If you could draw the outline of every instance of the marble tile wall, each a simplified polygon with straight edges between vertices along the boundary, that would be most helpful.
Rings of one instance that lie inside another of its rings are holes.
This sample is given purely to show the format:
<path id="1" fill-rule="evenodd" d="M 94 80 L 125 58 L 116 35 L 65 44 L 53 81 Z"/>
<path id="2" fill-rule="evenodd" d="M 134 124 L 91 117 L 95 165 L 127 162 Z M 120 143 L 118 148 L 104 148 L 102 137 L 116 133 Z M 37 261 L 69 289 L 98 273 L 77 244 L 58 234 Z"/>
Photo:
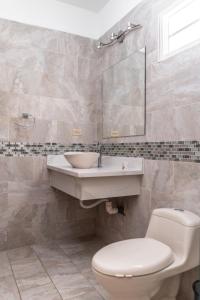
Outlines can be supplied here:
<path id="1" fill-rule="evenodd" d="M 120 61 L 129 55 L 138 48 L 146 46 L 147 56 L 147 69 L 146 122 L 146 135 L 142 137 L 116 138 L 103 141 L 107 143 L 122 143 L 176 141 L 191 141 L 200 138 L 199 122 L 200 76 L 199 70 L 200 60 L 200 44 L 163 61 L 158 61 L 158 17 L 160 12 L 174 2 L 173 0 L 145 0 L 132 11 L 105 35 L 115 32 L 121 28 L 126 27 L 129 20 L 142 25 L 143 29 L 129 35 L 126 39 L 123 44 L 117 44 L 101 51 L 102 71 Z M 97 230 L 98 234 L 108 242 L 131 238 L 144 237 L 147 228 L 151 212 L 154 208 L 163 207 L 178 207 L 192 211 L 200 216 L 200 203 L 199 199 L 200 195 L 199 185 L 200 179 L 200 167 L 198 163 L 188 162 L 164 161 L 161 160 L 157 161 L 147 159 L 145 162 L 145 172 L 140 196 L 123 199 L 113 199 L 114 204 L 120 203 L 125 205 L 126 211 L 126 216 L 110 216 L 106 214 L 103 205 L 98 209 Z M 179 296 L 178 300 L 192 300 L 192 282 L 197 278 L 197 274 L 194 270 L 183 275 Z M 102 135 L 102 120 L 101 115 L 99 112 L 98 126 L 98 133 L 100 138 Z M 97 107 L 101 113 L 101 106 Z"/>
<path id="2" fill-rule="evenodd" d="M 95 99 L 99 84 L 95 71 L 90 78 L 90 73 L 95 69 L 98 62 L 93 40 L 69 34 L 22 24 L 0 19 L 0 141 L 4 142 L 8 141 L 27 144 L 52 143 L 68 144 L 73 143 L 91 143 L 96 140 L 96 120 L 95 116 L 96 106 Z M 79 208 L 78 201 L 50 188 L 48 182 L 48 174 L 46 170 L 46 158 L 41 155 L 36 157 L 28 156 L 24 157 L 0 157 L 0 249 L 6 249 L 31 244 L 36 241 L 83 235 L 94 234 L 95 230 L 95 210 L 89 212 Z M 32 114 L 35 119 L 35 126 L 24 128 L 17 125 L 22 123 L 21 116 L 24 112 Z M 73 128 L 81 128 L 82 136 L 73 136 L 72 132 Z"/>
<path id="3" fill-rule="evenodd" d="M 98 77 L 104 70 L 125 58 L 137 49 L 147 46 L 147 72 L 146 135 L 142 137 L 104 140 L 107 142 L 143 142 L 200 140 L 199 121 L 199 102 L 200 90 L 199 79 L 200 45 L 196 46 L 162 62 L 158 62 L 158 16 L 161 11 L 173 2 L 173 0 L 145 0 L 116 25 L 110 32 L 115 31 L 124 26 L 130 20 L 143 25 L 143 29 L 129 35 L 123 44 L 119 44 L 97 53 L 94 47 L 94 41 L 64 33 L 20 24 L 0 19 L 0 140 L 15 142 L 28 142 L 43 143 L 47 142 L 68 143 L 93 143 L 102 136 L 101 82 Z M 93 234 L 95 230 L 96 210 L 86 211 L 80 209 L 76 201 L 59 192 L 51 189 L 48 185 L 48 176 L 45 165 L 47 160 L 43 157 L 0 157 L 0 249 L 12 248 L 50 239 Z M 118 216 L 108 216 L 102 205 L 98 211 L 96 232 L 108 242 L 134 237 L 144 236 L 152 209 L 157 207 L 174 206 L 188 209 L 200 215 L 199 199 L 200 165 L 195 163 L 189 162 L 155 161 L 145 160 L 145 173 L 140 197 L 112 200 L 126 205 L 126 217 Z M 197 274 L 193 271 L 184 275 L 179 300 L 192 300 L 190 280 Z M 16 125 L 22 112 L 30 112 L 37 120 L 34 128 L 24 129 Z M 72 128 L 82 128 L 82 136 L 72 136 Z"/>
<path id="4" fill-rule="evenodd" d="M 62 143 L 81 142 L 90 142 L 96 139 L 95 103 L 94 99 L 98 89 L 99 81 L 96 76 L 97 72 L 93 72 L 92 78 L 90 78 L 90 74 L 93 70 L 97 70 L 96 66 L 98 62 L 96 58 L 97 54 L 93 40 L 69 34 L 22 24 L 0 19 L 0 68 L 1 72 L 0 83 L 0 109 L 1 121 L 0 140 L 20 141 L 31 142 L 58 142 Z M 36 121 L 35 126 L 25 129 L 17 125 L 22 123 L 20 118 L 23 111 L 32 114 Z M 73 135 L 73 128 L 82 128 L 82 135 L 77 137 Z"/>
<path id="5" fill-rule="evenodd" d="M 123 142 L 166 141 L 191 140 L 200 139 L 199 122 L 199 103 L 200 87 L 199 83 L 200 77 L 199 72 L 200 54 L 200 44 L 163 61 L 158 61 L 158 19 L 159 13 L 172 4 L 174 0 L 145 0 L 139 5 L 106 34 L 102 39 L 106 38 L 111 32 L 115 32 L 121 28 L 126 28 L 128 20 L 131 20 L 142 25 L 142 29 L 128 35 L 123 44 L 117 44 L 111 47 L 100 50 L 100 56 L 102 71 L 121 61 L 136 50 L 146 46 L 147 58 L 147 65 L 146 70 L 147 74 L 146 117 L 146 135 L 142 137 L 117 138 L 109 139 L 110 142 Z M 99 135 L 101 138 L 101 120 L 99 121 Z M 102 114 L 99 114 L 100 120 Z"/>
<path id="6" fill-rule="evenodd" d="M 46 158 L 40 157 L 1 157 L 0 162 L 0 250 L 23 246 L 39 241 L 43 241 L 59 239 L 66 237 L 72 238 L 76 236 L 93 235 L 95 231 L 95 224 L 96 210 L 87 211 L 80 208 L 77 200 L 72 198 L 67 195 L 53 189 L 49 186 L 48 173 L 46 166 Z"/>

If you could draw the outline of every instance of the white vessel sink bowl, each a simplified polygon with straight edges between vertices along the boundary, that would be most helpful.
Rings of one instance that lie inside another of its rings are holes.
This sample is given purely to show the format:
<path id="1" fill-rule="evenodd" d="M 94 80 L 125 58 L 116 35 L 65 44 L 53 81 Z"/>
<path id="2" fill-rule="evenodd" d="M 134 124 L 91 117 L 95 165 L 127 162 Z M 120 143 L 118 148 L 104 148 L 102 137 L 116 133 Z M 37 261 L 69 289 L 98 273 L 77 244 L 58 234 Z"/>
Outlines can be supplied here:
<path id="1" fill-rule="evenodd" d="M 142 175 L 144 174 L 144 162 L 143 158 L 125 157 L 116 157 L 102 156 L 102 167 L 100 168 L 95 167 L 86 169 L 81 168 L 79 169 L 72 167 L 63 155 L 54 155 L 52 156 L 48 156 L 47 161 L 47 167 L 49 171 L 50 179 L 50 185 L 55 188 L 64 192 L 82 201 L 107 198 L 140 195 Z"/>
<path id="2" fill-rule="evenodd" d="M 93 152 L 66 152 L 64 155 L 64 156 L 71 165 L 73 167 L 79 169 L 89 169 L 97 165 L 97 162 L 99 157 L 99 153 Z"/>

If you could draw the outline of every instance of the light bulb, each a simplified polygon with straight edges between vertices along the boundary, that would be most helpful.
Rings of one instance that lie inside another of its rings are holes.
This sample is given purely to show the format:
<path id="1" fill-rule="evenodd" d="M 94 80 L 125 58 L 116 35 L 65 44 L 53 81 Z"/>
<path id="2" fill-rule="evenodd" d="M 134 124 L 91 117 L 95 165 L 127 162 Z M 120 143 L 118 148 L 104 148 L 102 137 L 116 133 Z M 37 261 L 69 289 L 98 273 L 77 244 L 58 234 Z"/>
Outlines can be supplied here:
<path id="1" fill-rule="evenodd" d="M 100 49 L 102 48 L 102 43 L 100 41 L 97 45 L 97 48 Z"/>
<path id="2" fill-rule="evenodd" d="M 110 38 L 111 40 L 115 40 L 116 38 L 116 34 L 114 33 L 112 33 Z"/>
<path id="3" fill-rule="evenodd" d="M 128 22 L 128 28 L 127 26 L 128 30 L 132 29 L 133 26 L 132 26 L 131 22 Z"/>

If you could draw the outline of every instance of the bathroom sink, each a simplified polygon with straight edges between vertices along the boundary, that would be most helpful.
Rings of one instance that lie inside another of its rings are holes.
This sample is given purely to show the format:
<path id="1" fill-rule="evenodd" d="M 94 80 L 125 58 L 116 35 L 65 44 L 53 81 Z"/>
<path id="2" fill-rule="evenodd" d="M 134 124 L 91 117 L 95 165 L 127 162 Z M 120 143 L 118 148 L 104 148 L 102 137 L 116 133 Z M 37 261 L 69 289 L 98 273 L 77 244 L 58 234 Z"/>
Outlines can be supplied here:
<path id="1" fill-rule="evenodd" d="M 64 155 L 64 156 L 69 163 L 70 163 L 72 167 L 79 169 L 89 169 L 97 165 L 98 157 L 99 159 L 99 153 L 93 152 L 66 152 Z"/>
<path id="2" fill-rule="evenodd" d="M 144 162 L 143 158 L 127 157 L 116 157 L 102 156 L 102 167 L 100 168 L 95 167 L 95 161 L 92 168 L 74 168 L 69 163 L 69 159 L 74 158 L 75 154 L 71 155 L 66 154 L 70 158 L 66 160 L 63 155 L 56 155 L 48 156 L 47 161 L 47 167 L 49 171 L 50 179 L 50 185 L 55 188 L 64 192 L 80 200 L 91 200 L 109 198 L 131 196 L 140 195 L 142 175 L 144 174 Z M 76 153 L 76 155 L 80 155 L 81 159 L 84 160 L 84 155 L 80 153 Z M 96 152 L 96 162 L 98 157 Z"/>

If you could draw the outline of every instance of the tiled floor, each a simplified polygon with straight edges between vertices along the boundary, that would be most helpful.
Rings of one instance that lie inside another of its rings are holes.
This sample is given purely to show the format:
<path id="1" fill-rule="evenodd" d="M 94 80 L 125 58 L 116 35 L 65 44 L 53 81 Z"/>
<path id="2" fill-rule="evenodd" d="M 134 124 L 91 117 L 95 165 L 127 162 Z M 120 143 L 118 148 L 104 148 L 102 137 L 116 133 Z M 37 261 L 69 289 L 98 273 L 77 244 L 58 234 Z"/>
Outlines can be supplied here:
<path id="1" fill-rule="evenodd" d="M 45 245 L 36 245 L 29 247 L 20 248 L 4 252 L 0 252 L 0 300 L 88 300 L 100 300 L 107 299 L 105 292 L 96 282 L 91 270 L 91 259 L 95 252 L 103 246 L 102 242 L 96 239 L 91 240 L 66 242 L 65 241 L 49 243 Z"/>

